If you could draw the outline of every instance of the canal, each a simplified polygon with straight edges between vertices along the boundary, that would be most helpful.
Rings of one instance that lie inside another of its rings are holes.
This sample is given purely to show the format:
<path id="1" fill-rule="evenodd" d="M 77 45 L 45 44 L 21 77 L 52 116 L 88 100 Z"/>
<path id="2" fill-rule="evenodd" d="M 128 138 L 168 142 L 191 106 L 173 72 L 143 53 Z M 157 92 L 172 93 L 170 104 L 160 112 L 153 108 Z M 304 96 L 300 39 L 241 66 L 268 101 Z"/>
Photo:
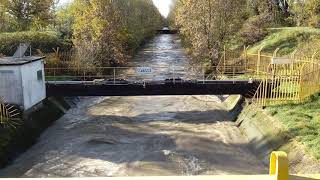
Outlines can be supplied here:
<path id="1" fill-rule="evenodd" d="M 226 97 L 210 96 L 182 96 L 165 97 L 108 97 L 82 98 L 80 102 L 44 132 L 35 145 L 0 172 L 1 177 L 100 177 L 104 176 L 177 175 L 209 175 L 232 174 L 251 174 L 266 173 L 267 169 L 257 157 L 249 150 L 248 141 L 241 133 L 233 121 L 235 117 L 230 113 L 223 101 Z M 131 66 L 157 67 L 164 66 L 189 67 L 190 63 L 182 47 L 177 35 L 162 34 L 157 36 L 143 47 L 133 59 Z"/>

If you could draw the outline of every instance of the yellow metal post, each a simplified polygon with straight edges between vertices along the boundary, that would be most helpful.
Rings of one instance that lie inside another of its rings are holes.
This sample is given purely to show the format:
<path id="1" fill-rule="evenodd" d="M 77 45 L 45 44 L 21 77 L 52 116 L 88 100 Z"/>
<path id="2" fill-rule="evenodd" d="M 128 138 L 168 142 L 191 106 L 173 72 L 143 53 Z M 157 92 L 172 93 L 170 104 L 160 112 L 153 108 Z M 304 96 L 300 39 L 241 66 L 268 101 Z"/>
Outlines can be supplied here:
<path id="1" fill-rule="evenodd" d="M 224 45 L 223 59 L 224 57 L 224 64 L 223 73 L 227 72 L 226 71 L 226 48 Z"/>
<path id="2" fill-rule="evenodd" d="M 280 49 L 281 48 L 278 48 L 274 51 L 273 56 L 274 58 L 277 57 L 278 53 Z"/>
<path id="3" fill-rule="evenodd" d="M 258 53 L 257 67 L 257 74 L 259 77 L 260 72 L 261 60 L 261 53 L 264 47 L 263 45 L 259 50 Z"/>
<path id="4" fill-rule="evenodd" d="M 245 71 L 249 70 L 248 69 L 248 50 L 250 46 L 245 46 L 244 50 L 245 48 Z"/>
<path id="5" fill-rule="evenodd" d="M 287 154 L 284 152 L 274 152 L 271 154 L 270 161 L 270 174 L 271 176 L 275 176 L 277 180 L 289 180 L 289 164 Z"/>

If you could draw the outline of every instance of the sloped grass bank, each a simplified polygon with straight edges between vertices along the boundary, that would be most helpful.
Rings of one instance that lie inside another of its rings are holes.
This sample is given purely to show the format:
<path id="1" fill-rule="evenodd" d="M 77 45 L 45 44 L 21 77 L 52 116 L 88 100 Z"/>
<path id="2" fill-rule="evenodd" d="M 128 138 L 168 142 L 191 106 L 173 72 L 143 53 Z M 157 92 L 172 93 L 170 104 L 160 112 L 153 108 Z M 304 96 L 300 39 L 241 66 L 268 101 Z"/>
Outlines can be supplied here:
<path id="1" fill-rule="evenodd" d="M 288 153 L 290 161 L 290 167 L 291 173 L 320 173 L 320 150 L 319 146 L 320 140 L 320 108 L 320 99 L 318 96 L 313 98 L 309 101 L 303 104 L 297 105 L 288 105 L 268 107 L 264 109 L 255 108 L 251 106 L 245 106 L 244 109 L 238 118 L 239 126 L 243 134 L 247 136 L 250 142 L 250 146 L 255 153 L 267 164 L 269 160 L 270 153 L 275 150 L 284 151 Z"/>
<path id="2" fill-rule="evenodd" d="M 319 36 L 320 34 L 320 30 L 315 28 L 305 27 L 287 27 L 285 28 L 275 28 L 269 29 L 269 35 L 261 41 L 252 46 L 249 50 L 249 53 L 257 53 L 260 48 L 263 47 L 263 53 L 266 54 L 272 55 L 274 51 L 278 48 L 280 48 L 279 55 L 287 55 L 293 52 L 298 49 L 306 54 L 306 55 L 311 56 L 314 52 L 315 49 L 320 48 L 320 46 L 314 44 L 320 44 L 320 40 Z M 313 50 L 309 51 L 310 48 L 313 48 Z M 308 51 L 303 51 L 308 48 Z M 310 43 L 313 45 L 309 47 Z"/>
<path id="3" fill-rule="evenodd" d="M 266 108 L 267 112 L 281 122 L 286 130 L 290 136 L 296 139 L 307 147 L 307 151 L 311 153 L 316 159 L 320 160 L 320 99 L 319 95 L 318 95 L 311 98 L 308 102 L 298 105 L 293 105 L 275 106 Z"/>

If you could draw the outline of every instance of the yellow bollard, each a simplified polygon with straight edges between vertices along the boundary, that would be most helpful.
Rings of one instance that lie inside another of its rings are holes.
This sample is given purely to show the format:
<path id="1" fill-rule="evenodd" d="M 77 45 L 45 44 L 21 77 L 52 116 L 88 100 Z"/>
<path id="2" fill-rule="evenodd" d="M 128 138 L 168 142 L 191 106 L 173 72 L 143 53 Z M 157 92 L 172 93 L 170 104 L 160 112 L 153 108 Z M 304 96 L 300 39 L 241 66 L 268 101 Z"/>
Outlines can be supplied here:
<path id="1" fill-rule="evenodd" d="M 270 174 L 271 176 L 275 176 L 277 180 L 289 180 L 289 166 L 287 154 L 284 152 L 272 152 L 270 159 Z"/>

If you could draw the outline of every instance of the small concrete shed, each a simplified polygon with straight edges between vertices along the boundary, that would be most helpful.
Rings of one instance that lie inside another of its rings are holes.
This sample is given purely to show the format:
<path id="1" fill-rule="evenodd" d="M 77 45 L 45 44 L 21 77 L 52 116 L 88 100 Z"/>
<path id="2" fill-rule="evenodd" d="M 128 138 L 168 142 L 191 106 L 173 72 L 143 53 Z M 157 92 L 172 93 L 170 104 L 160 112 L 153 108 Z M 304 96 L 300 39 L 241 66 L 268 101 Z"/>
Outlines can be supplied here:
<path id="1" fill-rule="evenodd" d="M 5 98 L 6 102 L 10 104 L 19 106 L 23 110 L 27 110 L 38 104 L 46 98 L 46 92 L 44 70 L 44 57 L 28 56 L 30 57 L 10 57 L 0 58 L 0 96 Z"/>

